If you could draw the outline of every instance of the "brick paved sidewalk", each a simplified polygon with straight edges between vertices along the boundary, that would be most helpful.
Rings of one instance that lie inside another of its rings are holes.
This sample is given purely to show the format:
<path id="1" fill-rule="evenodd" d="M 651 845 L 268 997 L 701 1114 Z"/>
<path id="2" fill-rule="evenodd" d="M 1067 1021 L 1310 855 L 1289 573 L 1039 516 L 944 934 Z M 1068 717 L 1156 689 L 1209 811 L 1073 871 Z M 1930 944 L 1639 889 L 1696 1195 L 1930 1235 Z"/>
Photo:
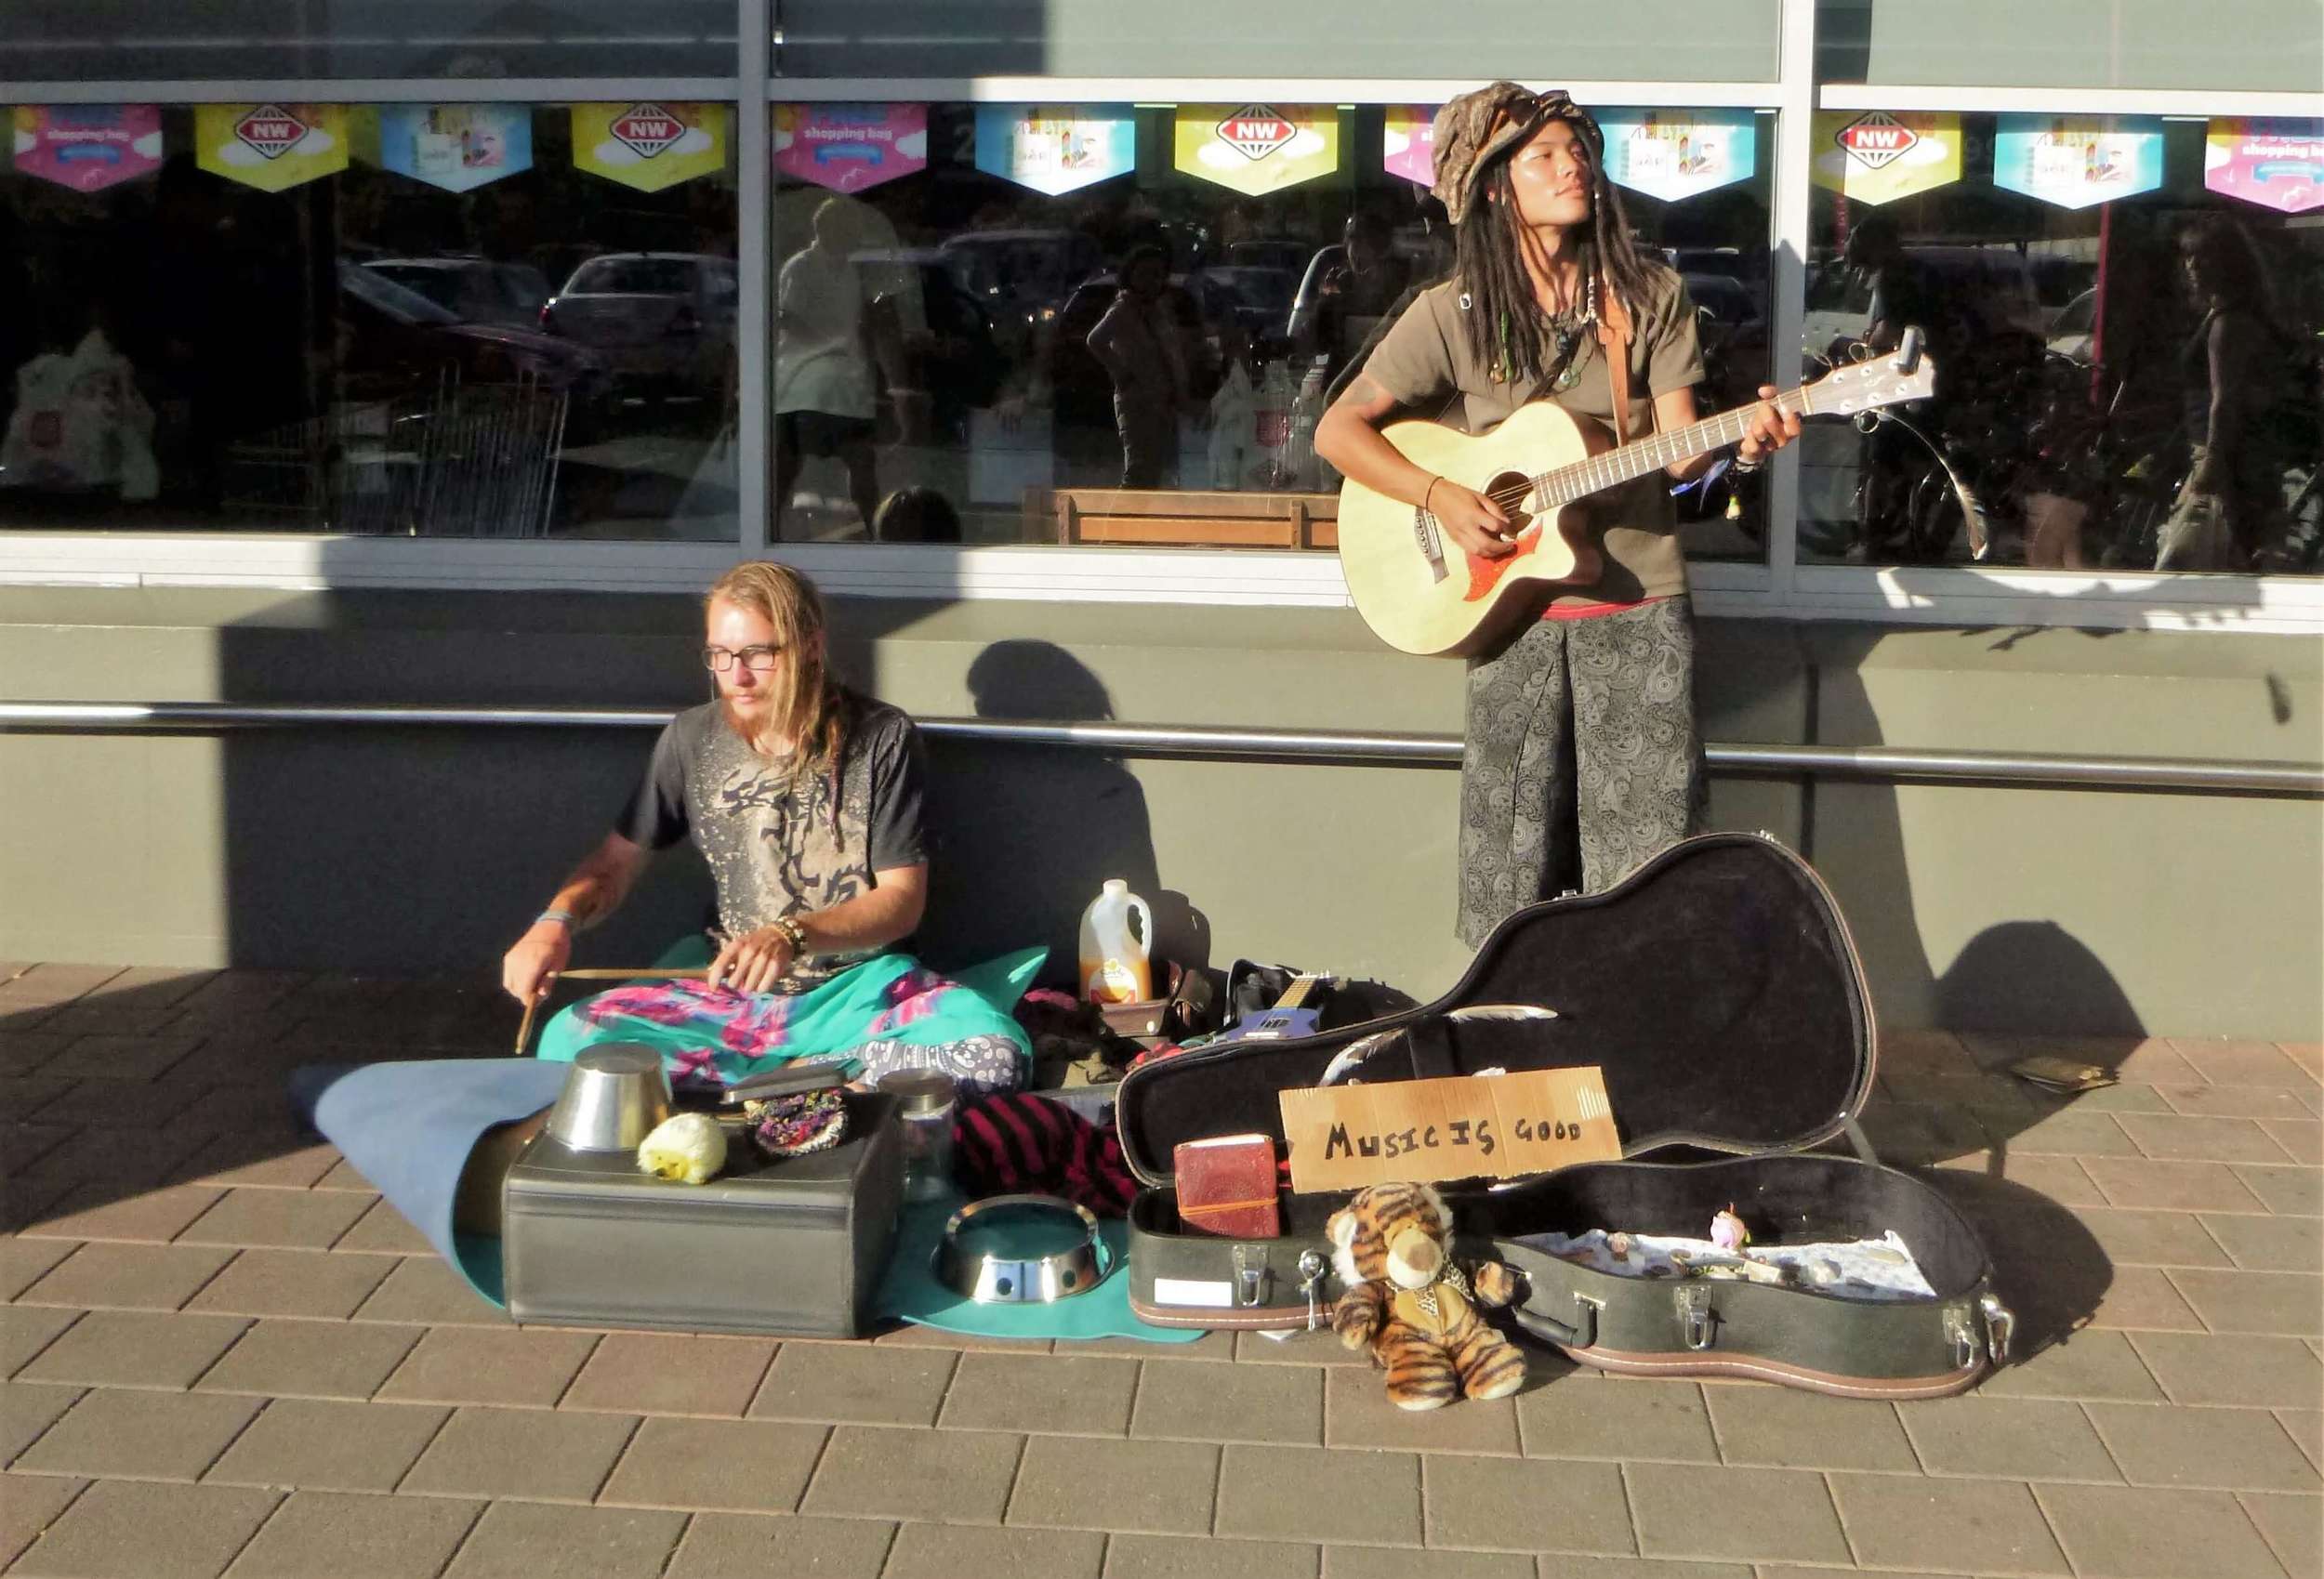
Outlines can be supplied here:
<path id="1" fill-rule="evenodd" d="M 906 1330 L 857 1345 L 520 1328 L 476 1300 L 338 1157 L 285 1127 L 280 1078 L 307 1060 L 505 1052 L 513 1017 L 488 993 L 407 982 L 0 965 L 0 1133 L 7 1229 L 0 1255 L 0 1561 L 16 1576 L 356 1579 L 1021 1575 L 1024 1579 L 1776 1579 L 1847 1571 L 2155 1579 L 2309 1579 L 2324 1571 L 2324 1279 L 2318 1047 L 2241 1042 L 2078 1043 L 2063 1049 L 2120 1065 L 2123 1084 L 2063 1103 L 2040 1102 L 1996 1069 L 2035 1043 L 1922 1033 L 1888 1037 L 1867 1126 L 1887 1161 L 1925 1165 L 1983 1226 L 2031 1353 L 1965 1399 L 1900 1405 L 1829 1400 L 1760 1385 L 1608 1379 L 1542 1353 L 1521 1397 L 1408 1418 L 1385 1406 L 1377 1377 L 1327 1342 L 1213 1336 L 1193 1346 L 992 1344 Z"/>

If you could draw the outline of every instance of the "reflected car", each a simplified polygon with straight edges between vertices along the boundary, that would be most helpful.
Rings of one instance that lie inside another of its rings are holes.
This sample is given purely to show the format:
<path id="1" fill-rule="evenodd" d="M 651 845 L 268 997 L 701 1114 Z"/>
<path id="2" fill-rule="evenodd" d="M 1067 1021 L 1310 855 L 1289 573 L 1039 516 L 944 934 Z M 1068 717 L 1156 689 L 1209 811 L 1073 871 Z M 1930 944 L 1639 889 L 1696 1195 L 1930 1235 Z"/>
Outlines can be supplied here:
<path id="1" fill-rule="evenodd" d="M 1268 267 L 1229 265 L 1202 268 L 1182 278 L 1185 287 L 1190 291 L 1208 328 L 1234 322 L 1255 338 L 1272 338 L 1282 335 L 1299 283 L 1296 273 Z"/>
<path id="2" fill-rule="evenodd" d="M 537 328 L 539 310 L 551 294 L 548 279 L 532 265 L 496 261 L 471 256 L 369 258 L 362 266 L 395 283 L 427 297 L 462 322 Z"/>
<path id="3" fill-rule="evenodd" d="M 347 339 L 340 367 L 352 383 L 419 387 L 445 366 L 455 367 L 465 380 L 503 383 L 522 375 L 536 378 L 548 388 L 571 395 L 576 410 L 591 405 L 605 390 L 609 364 L 600 353 L 529 328 L 464 322 L 431 299 L 363 265 L 342 259 L 337 267 L 339 319 Z"/>
<path id="4" fill-rule="evenodd" d="M 579 264 L 562 288 L 538 309 L 538 327 L 543 333 L 593 349 L 607 359 L 618 398 L 723 399 L 731 377 L 739 291 L 734 261 L 713 255 L 677 253 L 618 253 L 602 255 Z"/>
<path id="5" fill-rule="evenodd" d="M 2045 343 L 2049 351 L 2077 363 L 2087 365 L 2093 361 L 2098 295 L 2094 288 L 2080 294 L 2062 308 L 2049 325 Z"/>
<path id="6" fill-rule="evenodd" d="M 945 240 L 937 249 L 955 284 L 982 306 L 1005 349 L 1013 355 L 1023 352 L 1041 327 L 1054 321 L 1075 289 L 1104 264 L 1102 250 L 1093 237 L 1066 229 L 1011 229 L 967 232 Z"/>

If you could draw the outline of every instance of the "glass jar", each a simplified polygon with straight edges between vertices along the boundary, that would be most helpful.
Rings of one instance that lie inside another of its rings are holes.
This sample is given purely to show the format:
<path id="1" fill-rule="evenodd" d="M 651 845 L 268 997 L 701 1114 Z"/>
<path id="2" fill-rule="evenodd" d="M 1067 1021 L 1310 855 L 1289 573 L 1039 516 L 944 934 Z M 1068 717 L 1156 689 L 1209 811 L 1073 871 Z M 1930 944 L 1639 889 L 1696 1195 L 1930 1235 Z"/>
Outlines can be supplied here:
<path id="1" fill-rule="evenodd" d="M 895 1097 L 899 1104 L 905 1172 L 904 1192 L 906 1201 L 915 1203 L 946 1199 L 952 1194 L 953 1123 L 957 1086 L 951 1076 L 936 1072 L 911 1072 L 882 1080 L 878 1089 Z"/>

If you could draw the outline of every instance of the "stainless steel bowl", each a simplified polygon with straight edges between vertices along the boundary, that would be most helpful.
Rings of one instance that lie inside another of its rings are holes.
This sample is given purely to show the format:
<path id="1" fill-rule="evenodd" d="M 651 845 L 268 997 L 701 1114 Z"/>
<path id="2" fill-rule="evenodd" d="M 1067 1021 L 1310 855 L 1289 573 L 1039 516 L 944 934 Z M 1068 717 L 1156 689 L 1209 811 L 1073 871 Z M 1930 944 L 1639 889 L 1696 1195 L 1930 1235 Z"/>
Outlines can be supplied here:
<path id="1" fill-rule="evenodd" d="M 575 1056 L 547 1125 L 548 1135 L 573 1151 L 604 1152 L 632 1151 L 671 1112 L 670 1090 L 658 1051 L 640 1044 L 611 1043 L 589 1047 Z"/>

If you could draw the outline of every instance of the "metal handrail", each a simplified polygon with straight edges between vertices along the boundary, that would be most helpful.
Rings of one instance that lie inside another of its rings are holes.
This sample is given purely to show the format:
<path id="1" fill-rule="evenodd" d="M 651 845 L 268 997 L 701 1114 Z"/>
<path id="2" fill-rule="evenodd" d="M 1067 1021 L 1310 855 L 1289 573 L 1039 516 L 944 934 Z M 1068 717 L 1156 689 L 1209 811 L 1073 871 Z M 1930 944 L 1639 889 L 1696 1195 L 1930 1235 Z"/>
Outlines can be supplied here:
<path id="1" fill-rule="evenodd" d="M 2323 763 L 1751 743 L 1713 743 L 1705 748 L 1710 767 L 1722 773 L 1901 781 L 1968 782 L 2197 791 L 2309 798 L 2324 797 Z M 425 727 L 660 728 L 674 716 L 668 710 L 642 709 L 275 704 L 0 702 L 0 731 L 116 733 L 324 727 Z M 1206 726 L 1162 726 L 1101 722 L 934 717 L 917 720 L 923 733 L 933 739 L 1112 751 L 1137 756 L 1257 757 L 1454 766 L 1462 760 L 1462 741 L 1453 735 Z"/>

